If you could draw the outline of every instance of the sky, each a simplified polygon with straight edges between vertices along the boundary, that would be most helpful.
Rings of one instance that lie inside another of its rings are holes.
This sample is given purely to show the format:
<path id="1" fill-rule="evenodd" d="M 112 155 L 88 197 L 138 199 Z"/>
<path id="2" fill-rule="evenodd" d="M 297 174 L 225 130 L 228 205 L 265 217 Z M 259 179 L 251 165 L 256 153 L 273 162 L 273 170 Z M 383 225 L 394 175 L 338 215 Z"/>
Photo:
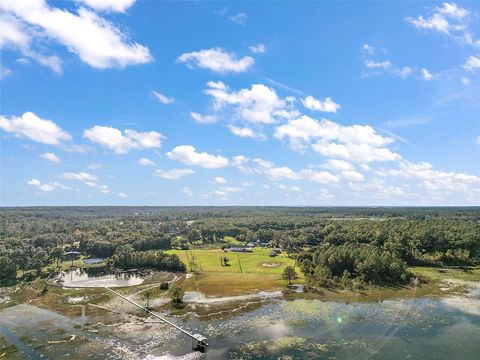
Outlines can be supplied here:
<path id="1" fill-rule="evenodd" d="M 81 205 L 212 205 L 387 206 L 480 205 L 480 2 L 273 2 L 267 1 L 233 2 L 102 0 L 55 1 L 37 0 L 0 0 L 0 139 L 0 206 Z"/>

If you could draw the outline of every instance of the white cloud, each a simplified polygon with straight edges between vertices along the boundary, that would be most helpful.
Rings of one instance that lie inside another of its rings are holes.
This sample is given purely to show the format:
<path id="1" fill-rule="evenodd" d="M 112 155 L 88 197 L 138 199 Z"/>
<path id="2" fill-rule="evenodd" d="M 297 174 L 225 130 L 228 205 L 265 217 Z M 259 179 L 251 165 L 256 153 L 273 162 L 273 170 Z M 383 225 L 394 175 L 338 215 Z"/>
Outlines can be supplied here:
<path id="1" fill-rule="evenodd" d="M 147 158 L 141 158 L 138 160 L 138 164 L 146 166 L 154 166 L 156 165 L 155 162 Z"/>
<path id="2" fill-rule="evenodd" d="M 51 145 L 58 145 L 65 141 L 70 140 L 71 136 L 52 121 L 47 119 L 43 119 L 31 112 L 27 112 L 19 117 L 13 116 L 9 119 L 0 115 L 0 128 L 9 133 L 12 133 L 20 137 L 24 137 L 32 140 L 38 142 Z"/>
<path id="3" fill-rule="evenodd" d="M 480 56 L 470 56 L 467 60 L 463 66 L 464 69 L 469 72 L 473 72 L 478 68 L 480 67 Z"/>
<path id="4" fill-rule="evenodd" d="M 480 136 L 478 136 L 476 140 L 476 143 L 479 144 L 480 144 Z"/>
<path id="5" fill-rule="evenodd" d="M 297 186 L 294 186 L 290 187 L 291 192 L 292 191 L 299 192 L 301 191 L 301 188 Z"/>
<path id="6" fill-rule="evenodd" d="M 291 104 L 290 98 L 280 99 L 274 90 L 262 84 L 253 84 L 250 89 L 242 89 L 238 91 L 232 91 L 222 82 L 208 82 L 205 94 L 212 96 L 214 102 L 213 105 L 215 111 L 219 111 L 225 109 L 229 111 L 235 119 L 248 123 L 261 124 L 272 124 L 282 119 L 291 118 L 298 115 L 298 111 L 293 108 Z"/>
<path id="7" fill-rule="evenodd" d="M 121 192 L 117 194 L 119 195 L 118 196 L 123 198 L 127 198 L 129 196 L 125 193 Z"/>
<path id="8" fill-rule="evenodd" d="M 392 67 L 392 63 L 390 61 L 376 62 L 372 60 L 366 60 L 365 63 L 366 67 L 371 69 L 375 69 L 379 68 L 383 69 L 387 69 Z"/>
<path id="9" fill-rule="evenodd" d="M 194 165 L 209 169 L 221 168 L 227 166 L 229 163 L 228 159 L 219 155 L 212 155 L 205 152 L 201 153 L 196 151 L 195 147 L 188 145 L 182 145 L 176 147 L 171 151 L 166 154 L 170 159 L 178 161 L 188 165 Z"/>
<path id="10" fill-rule="evenodd" d="M 349 181 L 363 181 L 364 179 L 364 175 L 357 171 L 353 171 L 349 170 L 351 171 L 342 171 L 341 176 L 343 178 Z"/>
<path id="11" fill-rule="evenodd" d="M 364 62 L 365 68 L 362 76 L 367 78 L 372 77 L 379 76 L 384 74 L 388 74 L 400 77 L 400 78 L 404 79 L 410 76 L 413 72 L 412 68 L 408 66 L 398 67 L 391 62 L 387 60 L 383 61 L 376 61 L 371 58 L 376 53 L 373 51 L 365 51 L 365 44 L 362 48 L 363 54 L 361 58 Z"/>
<path id="12" fill-rule="evenodd" d="M 454 3 L 443 2 L 442 7 L 436 7 L 432 10 L 429 11 L 430 15 L 411 17 L 404 19 L 416 28 L 420 30 L 433 31 L 439 32 L 451 38 L 456 41 L 459 41 L 472 46 L 480 46 L 480 40 L 474 39 L 469 29 L 469 23 L 467 19 L 470 14 L 468 10 L 460 7 Z"/>
<path id="13" fill-rule="evenodd" d="M 13 71 L 7 67 L 4 66 L 0 64 L 0 80 L 1 80 L 5 79 L 13 74 Z"/>
<path id="14" fill-rule="evenodd" d="M 248 15 L 245 13 L 239 13 L 235 15 L 230 17 L 230 21 L 231 20 L 234 22 L 243 26 L 246 25 L 246 24 L 248 20 Z"/>
<path id="15" fill-rule="evenodd" d="M 19 50 L 23 56 L 34 59 L 42 65 L 46 66 L 58 73 L 62 73 L 61 60 L 55 55 L 44 55 L 32 49 L 32 38 L 34 31 L 27 28 L 27 25 L 23 23 L 13 15 L 5 13 L 0 13 L 0 28 L 2 28 L 2 32 L 0 34 L 0 48 L 9 48 Z M 27 59 L 23 58 L 23 62 L 28 61 Z M 0 1 L 0 8 L 2 6 Z"/>
<path id="16" fill-rule="evenodd" d="M 97 125 L 84 131 L 83 136 L 92 142 L 98 144 L 111 150 L 118 154 L 124 154 L 133 149 L 140 149 L 159 148 L 161 145 L 161 139 L 165 137 L 159 133 L 154 131 L 146 132 L 138 132 L 133 130 L 127 129 L 123 132 L 113 127 L 101 126 Z"/>
<path id="17" fill-rule="evenodd" d="M 221 177 L 215 177 L 214 180 L 216 183 L 221 184 L 226 184 L 227 182 L 225 178 Z"/>
<path id="18" fill-rule="evenodd" d="M 398 168 L 389 170 L 379 170 L 375 173 L 381 176 L 403 178 L 418 181 L 420 181 L 420 185 L 424 188 L 431 191 L 454 191 L 467 192 L 470 190 L 470 186 L 480 184 L 480 178 L 479 176 L 462 173 L 446 172 L 435 170 L 432 165 L 426 162 L 414 163 L 407 161 L 401 161 Z"/>
<path id="19" fill-rule="evenodd" d="M 22 36 L 18 38 L 16 44 L 21 47 L 23 53 L 27 56 L 33 57 L 51 67 L 58 72 L 61 71 L 58 57 L 44 56 L 31 49 L 31 45 L 44 41 L 55 41 L 65 46 L 71 52 L 79 56 L 82 61 L 93 67 L 98 68 L 124 67 L 128 65 L 143 64 L 151 61 L 152 59 L 148 48 L 135 42 L 128 42 L 124 33 L 111 22 L 85 7 L 80 7 L 73 13 L 64 9 L 49 6 L 44 0 L 16 1 L 0 0 L 0 8 L 9 13 L 14 15 L 22 21 L 21 25 L 25 30 Z M 110 3 L 110 9 L 126 7 L 125 2 L 121 1 L 122 5 Z M 102 4 L 97 1 L 97 8 Z"/>
<path id="20" fill-rule="evenodd" d="M 114 12 L 118 12 L 123 13 L 134 4 L 136 0 L 76 0 L 85 4 L 90 7 L 98 11 Z"/>
<path id="21" fill-rule="evenodd" d="M 354 170 L 354 169 L 353 165 L 348 162 L 343 160 L 333 159 L 328 159 L 323 165 L 322 163 L 322 167 L 333 170 L 342 171 L 349 171 Z"/>
<path id="22" fill-rule="evenodd" d="M 271 180 L 288 179 L 295 180 L 300 179 L 300 176 L 291 169 L 289 167 L 283 166 L 281 167 L 275 167 L 269 168 L 264 170 L 265 175 L 271 179 Z"/>
<path id="23" fill-rule="evenodd" d="M 362 45 L 362 49 L 366 54 L 370 55 L 374 55 L 375 53 L 375 47 L 372 46 L 366 43 Z"/>
<path id="24" fill-rule="evenodd" d="M 77 173 L 69 172 L 63 173 L 62 177 L 65 179 L 70 180 L 79 181 L 86 185 L 87 186 L 94 188 L 102 192 L 103 193 L 109 193 L 110 191 L 107 185 L 101 185 L 97 183 L 98 179 L 98 177 L 89 173 L 85 172 L 82 171 Z"/>
<path id="25" fill-rule="evenodd" d="M 461 19 L 469 15 L 469 12 L 465 9 L 458 6 L 457 4 L 453 3 L 444 2 L 441 8 L 437 7 L 437 11 L 450 17 L 455 18 Z"/>
<path id="26" fill-rule="evenodd" d="M 340 105 L 339 104 L 334 102 L 330 97 L 328 97 L 323 101 L 317 99 L 312 96 L 308 96 L 300 101 L 302 102 L 302 103 L 304 107 L 311 110 L 318 111 L 335 113 L 340 109 Z"/>
<path id="27" fill-rule="evenodd" d="M 44 192 L 50 192 L 55 190 L 59 188 L 65 190 L 69 190 L 71 189 L 67 187 L 57 182 L 56 182 L 49 184 L 45 183 L 41 183 L 39 180 L 34 178 L 27 182 L 28 186 L 33 186 Z"/>
<path id="28" fill-rule="evenodd" d="M 171 104 L 176 101 L 175 100 L 174 98 L 170 98 L 156 91 L 152 91 L 153 95 L 155 96 L 158 101 L 164 104 Z"/>
<path id="29" fill-rule="evenodd" d="M 61 161 L 61 160 L 58 156 L 53 153 L 48 152 L 40 155 L 43 158 L 51 162 L 56 163 L 60 163 Z"/>
<path id="30" fill-rule="evenodd" d="M 237 136 L 242 137 L 256 138 L 261 139 L 265 139 L 265 136 L 262 134 L 254 132 L 251 128 L 247 127 L 238 127 L 231 124 L 227 125 L 231 133 Z"/>
<path id="31" fill-rule="evenodd" d="M 218 117 L 214 115 L 202 115 L 198 113 L 194 112 L 190 112 L 190 116 L 197 122 L 199 123 L 208 124 L 215 123 L 218 119 Z"/>
<path id="32" fill-rule="evenodd" d="M 310 169 L 305 169 L 300 172 L 302 178 L 304 178 L 317 183 L 328 184 L 337 183 L 340 181 L 340 177 L 331 173 L 327 171 L 314 171 Z"/>
<path id="33" fill-rule="evenodd" d="M 55 186 L 48 184 L 43 184 L 37 179 L 33 179 L 27 182 L 27 184 L 31 186 L 37 187 L 40 190 L 45 192 L 49 192 L 55 190 Z"/>
<path id="34" fill-rule="evenodd" d="M 469 85 L 470 83 L 470 79 L 466 77 L 462 77 L 461 80 L 462 84 L 465 85 Z"/>
<path id="35" fill-rule="evenodd" d="M 423 80 L 428 81 L 430 81 L 436 78 L 435 77 L 432 73 L 430 73 L 428 69 L 424 68 L 422 68 L 421 71 L 421 73 Z"/>
<path id="36" fill-rule="evenodd" d="M 81 181 L 82 182 L 86 183 L 87 182 L 95 182 L 99 179 L 96 176 L 85 172 L 74 173 L 72 172 L 67 172 L 62 175 L 64 179 Z"/>
<path id="37" fill-rule="evenodd" d="M 428 18 L 424 18 L 423 16 L 419 16 L 416 18 L 412 18 L 408 17 L 406 20 L 412 24 L 412 25 L 418 29 L 433 30 L 448 34 L 449 33 L 450 25 L 448 21 L 440 14 L 437 13 L 432 15 L 432 16 Z"/>
<path id="38" fill-rule="evenodd" d="M 413 70 L 409 66 L 405 66 L 401 68 L 397 68 L 393 70 L 393 73 L 403 79 L 407 78 L 408 77 L 412 74 Z"/>
<path id="39" fill-rule="evenodd" d="M 362 163 L 367 163 L 377 161 L 389 161 L 400 160 L 400 156 L 385 147 L 394 142 L 394 138 L 381 136 L 371 127 L 367 125 L 360 125 L 344 126 L 328 120 L 324 120 L 318 121 L 309 117 L 304 115 L 297 119 L 288 121 L 288 123 L 277 127 L 274 133 L 274 137 L 281 139 L 287 138 L 292 148 L 299 150 L 309 147 L 319 154 L 329 158 L 340 159 Z"/>
<path id="40" fill-rule="evenodd" d="M 249 48 L 253 53 L 257 54 L 261 53 L 265 53 L 266 51 L 266 46 L 264 44 L 260 43 L 259 44 L 252 46 L 249 47 Z"/>
<path id="41" fill-rule="evenodd" d="M 240 58 L 234 53 L 230 53 L 220 48 L 214 48 L 182 54 L 177 59 L 177 61 L 184 63 L 190 68 L 197 67 L 206 69 L 220 73 L 239 73 L 247 71 L 255 62 L 253 58 L 249 56 L 247 56 Z"/>
<path id="42" fill-rule="evenodd" d="M 173 180 L 179 179 L 181 178 L 195 173 L 195 171 L 191 169 L 180 169 L 162 170 L 158 169 L 160 170 L 156 170 L 156 175 L 164 179 Z"/>

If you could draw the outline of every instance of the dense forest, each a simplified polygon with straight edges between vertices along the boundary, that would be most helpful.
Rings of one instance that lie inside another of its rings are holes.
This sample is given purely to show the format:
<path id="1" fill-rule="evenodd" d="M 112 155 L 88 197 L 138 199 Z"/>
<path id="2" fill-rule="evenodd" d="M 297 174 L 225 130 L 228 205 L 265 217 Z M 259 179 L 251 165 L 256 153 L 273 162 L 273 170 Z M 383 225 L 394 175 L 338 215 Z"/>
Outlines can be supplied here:
<path id="1" fill-rule="evenodd" d="M 299 263 L 308 278 L 319 283 L 349 281 L 360 277 L 362 281 L 376 283 L 405 281 L 407 274 L 406 265 L 471 265 L 480 261 L 480 208 L 402 208 L 398 207 L 350 208 L 225 207 L 34 207 L 30 208 L 0 208 L 0 282 L 10 282 L 18 273 L 41 274 L 44 267 L 59 260 L 65 251 L 74 250 L 91 257 L 111 258 L 110 263 L 120 267 L 149 267 L 168 270 L 185 270 L 176 256 L 169 257 L 161 251 L 172 248 L 186 249 L 224 243 L 227 236 L 246 243 L 258 241 L 282 247 L 290 254 L 299 258 Z"/>

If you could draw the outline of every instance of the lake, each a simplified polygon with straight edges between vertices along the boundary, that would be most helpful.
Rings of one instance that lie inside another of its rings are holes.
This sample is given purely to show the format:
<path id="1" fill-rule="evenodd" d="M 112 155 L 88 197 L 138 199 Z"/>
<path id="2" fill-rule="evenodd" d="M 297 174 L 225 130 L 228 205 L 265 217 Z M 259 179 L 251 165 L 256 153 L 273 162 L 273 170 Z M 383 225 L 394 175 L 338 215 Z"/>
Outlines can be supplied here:
<path id="1" fill-rule="evenodd" d="M 476 290 L 463 297 L 405 299 L 391 300 L 373 303 L 348 303 L 297 298 L 293 300 L 273 299 L 225 305 L 207 304 L 207 308 L 193 305 L 182 315 L 168 317 L 192 332 L 206 335 L 211 346 L 206 354 L 192 353 L 190 340 L 163 324 L 151 323 L 152 319 L 141 319 L 129 316 L 119 319 L 114 314 L 104 317 L 87 315 L 73 320 L 44 309 L 39 309 L 29 305 L 21 305 L 0 311 L 0 335 L 3 329 L 9 329 L 11 333 L 3 334 L 5 338 L 13 333 L 17 341 L 28 338 L 27 344 L 45 358 L 56 359 L 69 352 L 71 359 L 192 359 L 196 358 L 219 359 L 387 359 L 478 359 L 480 352 L 480 292 Z"/>

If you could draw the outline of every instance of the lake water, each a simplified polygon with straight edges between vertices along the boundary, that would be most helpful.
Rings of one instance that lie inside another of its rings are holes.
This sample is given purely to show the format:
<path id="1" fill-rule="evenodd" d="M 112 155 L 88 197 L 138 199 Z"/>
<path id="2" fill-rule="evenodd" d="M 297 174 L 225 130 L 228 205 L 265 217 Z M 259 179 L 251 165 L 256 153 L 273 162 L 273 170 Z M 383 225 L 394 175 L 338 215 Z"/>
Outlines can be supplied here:
<path id="1" fill-rule="evenodd" d="M 114 272 L 102 267 L 98 268 L 77 268 L 61 272 L 54 280 L 54 283 L 67 287 L 76 287 L 80 288 L 91 287 L 121 287 L 139 285 L 143 283 L 144 277 L 138 274 L 130 272 Z"/>
<path id="2" fill-rule="evenodd" d="M 27 305 L 4 310 L 0 314 L 0 335 L 3 328 L 15 334 L 19 340 L 28 337 L 28 346 L 47 358 L 56 359 L 68 353 L 71 359 L 134 359 L 145 360 L 206 358 L 211 359 L 405 359 L 453 359 L 478 360 L 480 353 L 480 294 L 473 292 L 468 296 L 439 299 L 430 298 L 391 300 L 375 303 L 349 303 L 299 299 L 292 300 L 274 299 L 258 303 L 245 303 L 227 306 L 209 305 L 207 309 L 194 305 L 182 316 L 171 316 L 170 319 L 190 330 L 207 336 L 210 346 L 206 354 L 192 353 L 190 340 L 163 324 L 146 323 L 138 318 L 117 319 L 110 325 L 106 325 L 108 319 L 91 318 L 87 316 L 77 320 L 72 320 L 56 314 L 48 315 L 48 311 Z"/>

